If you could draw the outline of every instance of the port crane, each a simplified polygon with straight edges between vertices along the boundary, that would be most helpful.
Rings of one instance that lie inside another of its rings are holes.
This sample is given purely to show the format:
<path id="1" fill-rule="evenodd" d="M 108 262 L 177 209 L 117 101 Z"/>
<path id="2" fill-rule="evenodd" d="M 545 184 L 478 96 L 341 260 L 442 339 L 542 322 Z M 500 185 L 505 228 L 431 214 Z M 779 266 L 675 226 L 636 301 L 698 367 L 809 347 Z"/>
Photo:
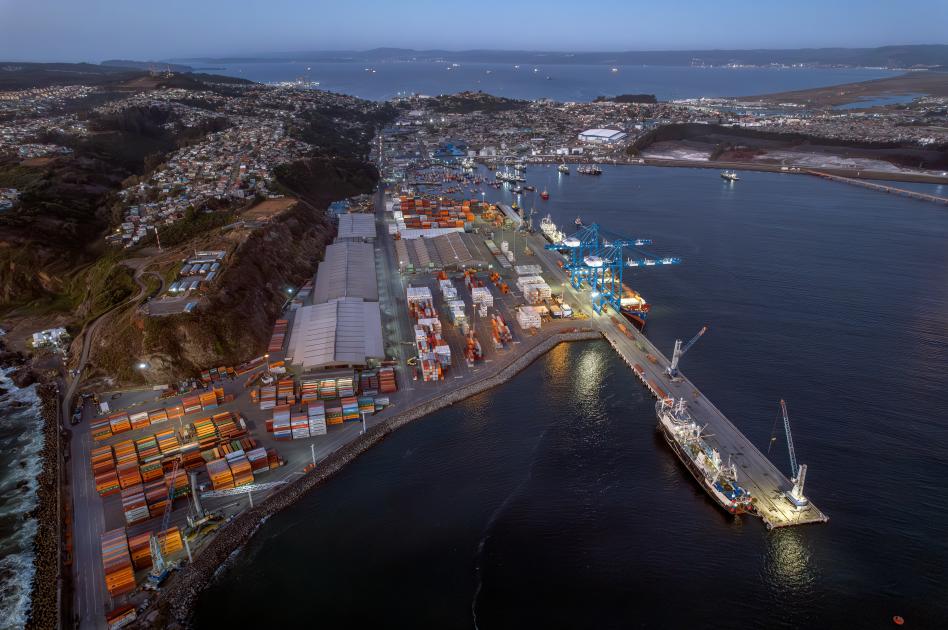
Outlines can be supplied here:
<path id="1" fill-rule="evenodd" d="M 694 337 L 692 337 L 683 347 L 681 338 L 675 341 L 671 364 L 666 370 L 667 375 L 675 382 L 680 381 L 681 377 L 678 368 L 681 357 L 708 331 L 708 326 L 703 326 Z"/>
<path id="2" fill-rule="evenodd" d="M 798 465 L 793 444 L 788 413 L 785 400 L 781 399 L 780 404 L 783 421 L 786 434 L 791 470 L 791 481 L 793 485 L 792 489 L 786 493 L 789 500 L 798 508 L 802 508 L 808 505 L 808 501 L 803 492 L 807 468 L 807 464 L 800 464 Z"/>
<path id="3" fill-rule="evenodd" d="M 149 543 L 152 562 L 152 570 L 148 576 L 146 586 L 152 589 L 158 589 L 175 566 L 166 560 L 162 552 L 160 543 L 156 534 L 152 532 Z M 173 500 L 174 484 L 179 468 L 179 460 L 175 458 L 167 494 L 167 502 L 158 534 L 166 533 L 169 527 Z"/>
<path id="4" fill-rule="evenodd" d="M 549 244 L 544 247 L 550 250 L 561 250 L 566 249 L 569 253 L 569 259 L 563 268 L 569 272 L 571 286 L 579 291 L 585 281 L 592 290 L 592 306 L 595 313 L 602 313 L 606 303 L 612 307 L 621 314 L 623 289 L 623 268 L 628 267 L 644 267 L 679 264 L 682 259 L 673 257 L 660 258 L 650 257 L 636 251 L 637 257 L 624 258 L 625 249 L 638 248 L 653 243 L 648 239 L 637 239 L 621 238 L 610 241 L 603 238 L 599 225 L 594 223 L 588 226 L 581 226 L 576 233 L 557 244 Z"/>

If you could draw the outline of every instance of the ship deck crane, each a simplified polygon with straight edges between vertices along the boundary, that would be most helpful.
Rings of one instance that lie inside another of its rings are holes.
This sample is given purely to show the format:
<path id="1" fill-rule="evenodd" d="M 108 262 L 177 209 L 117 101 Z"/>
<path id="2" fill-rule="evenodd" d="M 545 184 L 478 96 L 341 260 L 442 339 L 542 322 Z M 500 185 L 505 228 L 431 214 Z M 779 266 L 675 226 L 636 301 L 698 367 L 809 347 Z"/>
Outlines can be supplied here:
<path id="1" fill-rule="evenodd" d="M 786 493 L 789 500 L 798 508 L 802 508 L 808 505 L 808 501 L 803 492 L 807 468 L 806 464 L 798 464 L 796 458 L 790 426 L 787 408 L 785 400 L 781 399 L 780 404 L 787 442 L 791 468 L 791 481 L 793 485 L 792 489 Z"/>
<path id="2" fill-rule="evenodd" d="M 692 339 L 682 346 L 682 340 L 678 339 L 675 342 L 671 363 L 666 372 L 673 381 L 681 380 L 680 374 L 678 368 L 681 357 L 708 331 L 708 326 L 703 326 Z"/>

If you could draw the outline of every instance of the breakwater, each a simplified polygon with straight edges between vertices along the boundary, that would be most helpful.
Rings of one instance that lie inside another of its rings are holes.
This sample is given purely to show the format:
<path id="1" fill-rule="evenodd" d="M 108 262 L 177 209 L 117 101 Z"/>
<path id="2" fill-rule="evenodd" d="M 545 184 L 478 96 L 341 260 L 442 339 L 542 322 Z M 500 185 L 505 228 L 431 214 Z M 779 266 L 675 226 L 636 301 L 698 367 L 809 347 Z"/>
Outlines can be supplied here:
<path id="1" fill-rule="evenodd" d="M 159 595 L 153 610 L 145 615 L 139 623 L 139 627 L 167 628 L 188 626 L 194 605 L 202 590 L 210 583 L 215 574 L 234 552 L 245 544 L 268 517 L 290 506 L 311 490 L 328 480 L 359 456 L 400 428 L 429 414 L 500 385 L 561 343 L 566 342 L 598 340 L 601 333 L 588 329 L 555 334 L 531 347 L 494 373 L 393 415 L 373 427 L 320 462 L 316 469 L 274 493 L 261 503 L 237 516 L 207 545 L 194 561 L 173 577 Z"/>

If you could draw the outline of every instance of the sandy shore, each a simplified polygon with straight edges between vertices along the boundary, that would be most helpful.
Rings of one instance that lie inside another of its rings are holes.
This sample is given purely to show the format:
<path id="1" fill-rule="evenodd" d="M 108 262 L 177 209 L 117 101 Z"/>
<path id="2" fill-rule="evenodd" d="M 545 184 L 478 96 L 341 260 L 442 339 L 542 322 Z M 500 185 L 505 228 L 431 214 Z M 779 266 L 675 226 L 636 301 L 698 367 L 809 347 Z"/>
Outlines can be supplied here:
<path id="1" fill-rule="evenodd" d="M 598 340 L 602 337 L 597 331 L 560 333 L 536 345 L 495 374 L 392 416 L 341 448 L 324 460 L 317 469 L 276 492 L 259 505 L 240 514 L 212 540 L 194 562 L 177 573 L 162 590 L 156 601 L 156 606 L 138 622 L 138 627 L 159 628 L 183 628 L 189 626 L 195 604 L 201 592 L 213 579 L 215 574 L 234 552 L 247 543 L 251 537 L 268 517 L 290 506 L 311 490 L 325 482 L 360 455 L 400 428 L 431 413 L 504 383 L 562 342 Z"/>

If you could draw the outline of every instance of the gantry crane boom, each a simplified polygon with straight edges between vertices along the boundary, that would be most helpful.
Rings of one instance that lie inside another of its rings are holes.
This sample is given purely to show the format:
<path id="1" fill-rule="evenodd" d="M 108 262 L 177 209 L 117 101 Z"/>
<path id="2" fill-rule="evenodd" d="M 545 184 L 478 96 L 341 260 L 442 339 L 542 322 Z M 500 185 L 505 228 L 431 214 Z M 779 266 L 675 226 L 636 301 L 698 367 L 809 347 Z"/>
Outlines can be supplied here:
<path id="1" fill-rule="evenodd" d="M 804 494 L 804 487 L 807 469 L 807 464 L 802 464 L 798 465 L 793 444 L 787 408 L 785 401 L 781 399 L 780 404 L 786 435 L 791 468 L 791 481 L 793 485 L 792 489 L 786 494 L 790 501 L 798 508 L 803 508 L 809 503 Z"/>
<path id="2" fill-rule="evenodd" d="M 780 404 L 785 430 L 788 448 L 790 463 L 791 480 L 796 480 L 798 469 L 789 421 L 787 408 L 785 400 L 781 399 Z"/>

